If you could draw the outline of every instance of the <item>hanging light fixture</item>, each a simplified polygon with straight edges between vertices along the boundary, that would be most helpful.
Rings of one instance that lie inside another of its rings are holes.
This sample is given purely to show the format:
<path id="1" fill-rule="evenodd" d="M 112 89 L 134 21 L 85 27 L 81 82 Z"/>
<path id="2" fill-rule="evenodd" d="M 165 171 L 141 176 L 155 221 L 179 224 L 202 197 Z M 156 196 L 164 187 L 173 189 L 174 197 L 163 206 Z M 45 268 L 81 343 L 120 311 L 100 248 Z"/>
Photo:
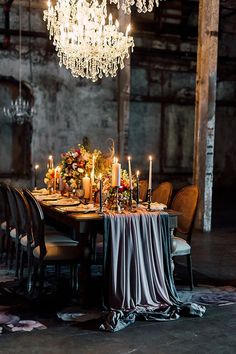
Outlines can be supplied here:
<path id="1" fill-rule="evenodd" d="M 121 8 L 126 14 L 130 14 L 131 12 L 131 7 L 136 4 L 137 10 L 140 14 L 141 13 L 151 12 L 153 10 L 154 6 L 159 7 L 160 2 L 163 1 L 167 1 L 165 0 L 110 0 L 110 3 L 116 4 L 118 9 Z"/>
<path id="2" fill-rule="evenodd" d="M 106 0 L 102 0 L 100 4 L 98 0 L 59 0 L 54 8 L 48 1 L 48 10 L 44 11 L 44 20 L 46 21 L 50 39 L 53 38 L 53 42 L 60 60 L 59 64 L 71 70 L 72 75 L 76 77 L 83 77 L 90 79 L 94 82 L 99 78 L 110 76 L 116 76 L 118 69 L 124 67 L 124 62 L 125 58 L 129 57 L 129 50 L 134 48 L 134 44 L 133 37 L 129 36 L 130 26 L 128 26 L 125 34 L 119 31 L 119 21 L 113 22 L 111 13 L 107 22 L 107 9 Z"/>
<path id="3" fill-rule="evenodd" d="M 21 66 L 22 62 L 22 16 L 21 1 L 19 1 L 19 94 L 18 98 L 14 101 L 13 99 L 9 107 L 3 107 L 3 111 L 6 118 L 19 125 L 21 125 L 27 122 L 31 121 L 34 114 L 34 110 L 31 106 L 30 102 L 23 99 L 22 94 L 22 70 Z"/>

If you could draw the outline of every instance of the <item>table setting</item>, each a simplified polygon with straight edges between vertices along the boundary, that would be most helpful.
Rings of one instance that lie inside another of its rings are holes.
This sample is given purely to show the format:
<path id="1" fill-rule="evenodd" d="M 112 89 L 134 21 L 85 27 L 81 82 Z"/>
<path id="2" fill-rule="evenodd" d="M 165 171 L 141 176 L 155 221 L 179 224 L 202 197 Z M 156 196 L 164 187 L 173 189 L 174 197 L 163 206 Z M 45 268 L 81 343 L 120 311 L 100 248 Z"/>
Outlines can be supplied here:
<path id="1" fill-rule="evenodd" d="M 74 238 L 83 241 L 86 256 L 81 262 L 81 274 L 85 272 L 81 279 L 81 290 L 89 285 L 82 282 L 89 278 L 89 248 L 88 239 L 95 236 L 100 227 L 97 222 L 103 225 L 103 307 L 106 311 L 106 315 L 100 329 L 114 332 L 126 327 L 141 316 L 147 320 L 172 320 L 180 317 L 182 311 L 192 315 L 201 316 L 205 313 L 205 308 L 194 304 L 183 304 L 178 298 L 173 278 L 172 243 L 172 231 L 177 224 L 177 214 L 167 209 L 166 205 L 152 201 L 152 190 L 153 156 L 149 156 L 146 161 L 148 165 L 148 182 L 147 201 L 140 200 L 140 171 L 133 172 L 132 165 L 134 161 L 130 155 L 126 159 L 127 170 L 121 167 L 121 163 L 115 155 L 114 151 L 107 157 L 98 149 L 91 152 L 82 145 L 61 154 L 61 162 L 54 168 L 54 157 L 50 155 L 47 162 L 47 170 L 44 181 L 48 187 L 37 190 L 37 182 L 32 192 L 43 208 L 47 216 L 72 227 Z"/>

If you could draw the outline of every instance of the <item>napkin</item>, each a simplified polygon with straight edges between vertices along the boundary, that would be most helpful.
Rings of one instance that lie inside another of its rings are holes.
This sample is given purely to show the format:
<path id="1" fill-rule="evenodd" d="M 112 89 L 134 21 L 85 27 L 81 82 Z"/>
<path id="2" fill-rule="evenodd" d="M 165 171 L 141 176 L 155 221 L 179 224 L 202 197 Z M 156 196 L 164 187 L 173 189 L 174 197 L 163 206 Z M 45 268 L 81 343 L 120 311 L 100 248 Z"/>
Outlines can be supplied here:
<path id="1" fill-rule="evenodd" d="M 154 202 L 150 204 L 152 205 L 150 206 L 151 210 L 156 211 L 161 211 L 167 208 L 167 206 L 166 205 L 161 203 Z M 146 202 L 145 205 L 140 205 L 141 208 L 145 208 L 146 210 L 148 208 L 148 204 Z"/>

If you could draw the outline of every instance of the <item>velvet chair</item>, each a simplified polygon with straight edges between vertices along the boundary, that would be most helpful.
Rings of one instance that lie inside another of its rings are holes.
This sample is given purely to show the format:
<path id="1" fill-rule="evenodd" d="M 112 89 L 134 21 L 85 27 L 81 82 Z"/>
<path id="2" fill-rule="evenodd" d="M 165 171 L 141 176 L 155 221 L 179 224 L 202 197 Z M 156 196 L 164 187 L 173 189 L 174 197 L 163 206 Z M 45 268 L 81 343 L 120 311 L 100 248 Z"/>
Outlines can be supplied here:
<path id="1" fill-rule="evenodd" d="M 153 192 L 152 199 L 153 202 L 156 202 L 164 204 L 168 207 L 170 206 L 171 196 L 172 198 L 173 187 L 172 183 L 168 182 L 163 182 L 159 184 Z"/>
<path id="2" fill-rule="evenodd" d="M 146 180 L 140 180 L 139 183 L 139 197 L 143 202 L 146 201 L 147 197 L 148 185 L 148 181 Z"/>
<path id="3" fill-rule="evenodd" d="M 30 208 L 32 231 L 31 235 L 27 235 L 27 240 L 22 238 L 22 247 L 23 245 L 23 241 L 26 246 L 28 251 L 29 266 L 30 270 L 28 274 L 28 291 L 31 291 L 34 287 L 32 289 L 32 268 L 34 269 L 33 276 L 34 285 L 39 269 L 39 288 L 42 289 L 44 278 L 44 272 L 47 265 L 61 265 L 63 264 L 70 265 L 71 273 L 71 282 L 72 288 L 76 290 L 78 287 L 78 276 L 77 267 L 80 262 L 81 250 L 79 242 L 73 240 L 69 237 L 55 234 L 45 235 L 44 215 L 41 206 L 31 193 L 30 191 L 24 189 L 24 196 L 25 196 Z"/>
<path id="4" fill-rule="evenodd" d="M 199 192 L 197 185 L 191 185 L 185 187 L 178 191 L 173 200 L 170 208 L 181 213 L 178 217 L 178 226 L 175 232 L 174 240 L 175 248 L 174 252 L 172 254 L 173 257 L 186 256 L 188 268 L 189 276 L 190 287 L 192 291 L 194 286 L 193 283 L 192 266 L 191 247 L 191 240 L 194 223 L 197 207 Z"/>

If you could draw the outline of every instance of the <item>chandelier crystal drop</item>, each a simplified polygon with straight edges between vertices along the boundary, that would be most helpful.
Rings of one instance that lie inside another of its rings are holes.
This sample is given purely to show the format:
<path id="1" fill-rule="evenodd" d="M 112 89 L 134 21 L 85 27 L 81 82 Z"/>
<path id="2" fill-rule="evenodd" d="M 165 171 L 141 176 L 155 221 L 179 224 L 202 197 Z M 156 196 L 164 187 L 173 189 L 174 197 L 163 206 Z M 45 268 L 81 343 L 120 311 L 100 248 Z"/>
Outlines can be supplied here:
<path id="1" fill-rule="evenodd" d="M 119 24 L 117 20 L 114 23 L 111 13 L 107 19 L 107 9 L 106 0 L 99 1 L 97 0 L 58 0 L 54 8 L 48 1 L 48 10 L 44 11 L 44 20 L 46 21 L 50 39 L 52 39 L 58 56 L 60 60 L 59 64 L 64 66 L 69 69 L 74 77 L 81 77 L 90 79 L 94 82 L 99 78 L 111 76 L 116 76 L 118 69 L 124 67 L 124 60 L 129 57 L 129 51 L 133 49 L 134 45 L 133 37 L 129 36 L 130 26 L 128 26 L 125 34 L 119 31 Z"/>
<path id="2" fill-rule="evenodd" d="M 15 100 L 11 100 L 11 104 L 7 107 L 3 106 L 3 111 L 4 115 L 7 120 L 17 124 L 21 125 L 25 123 L 31 122 L 32 119 L 35 112 L 32 106 L 31 108 L 31 103 L 23 99 L 22 94 L 22 67 L 21 69 L 22 55 L 22 14 L 21 3 L 19 0 L 19 95 L 17 99 Z"/>
<path id="3" fill-rule="evenodd" d="M 110 3 L 116 4 L 118 9 L 121 8 L 126 14 L 130 14 L 131 12 L 131 7 L 136 4 L 137 10 L 140 14 L 141 13 L 151 12 L 153 10 L 154 6 L 159 7 L 160 2 L 163 1 L 167 1 L 165 0 L 110 0 Z"/>

